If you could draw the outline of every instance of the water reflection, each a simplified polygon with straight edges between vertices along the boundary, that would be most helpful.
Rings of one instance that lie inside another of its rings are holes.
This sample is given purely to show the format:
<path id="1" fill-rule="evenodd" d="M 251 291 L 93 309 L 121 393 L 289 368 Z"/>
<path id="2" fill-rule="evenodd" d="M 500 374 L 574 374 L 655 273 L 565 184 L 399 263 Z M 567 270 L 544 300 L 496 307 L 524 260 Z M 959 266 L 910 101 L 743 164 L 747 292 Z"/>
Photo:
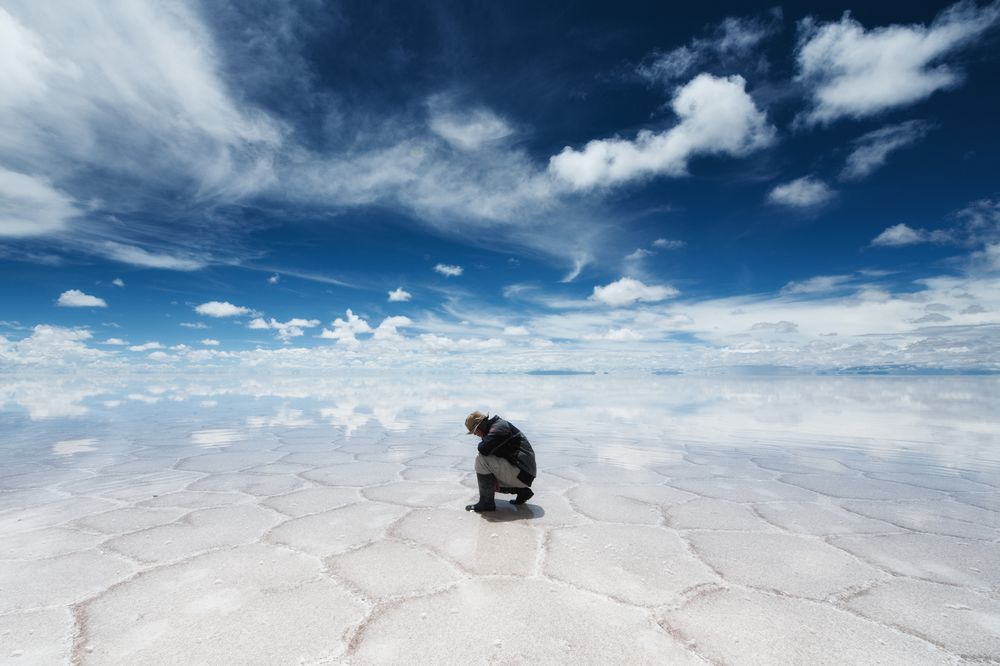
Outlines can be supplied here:
<path id="1" fill-rule="evenodd" d="M 566 450 L 586 445 L 603 460 L 635 457 L 636 450 L 668 442 L 786 447 L 819 444 L 876 450 L 884 454 L 928 455 L 953 466 L 968 460 L 1000 460 L 1000 426 L 992 414 L 1000 399 L 1000 380 L 992 377 L 789 377 L 773 378 L 654 376 L 469 376 L 455 377 L 393 374 L 360 376 L 271 376 L 62 378 L 22 377 L 0 379 L 2 426 L 9 438 L 33 424 L 69 427 L 67 441 L 85 440 L 96 427 L 129 431 L 154 419 L 174 427 L 187 426 L 192 445 L 220 448 L 240 439 L 239 428 L 270 429 L 325 426 L 349 439 L 373 429 L 402 435 L 431 426 L 451 424 L 460 433 L 462 415 L 475 408 L 503 414 L 534 435 Z"/>

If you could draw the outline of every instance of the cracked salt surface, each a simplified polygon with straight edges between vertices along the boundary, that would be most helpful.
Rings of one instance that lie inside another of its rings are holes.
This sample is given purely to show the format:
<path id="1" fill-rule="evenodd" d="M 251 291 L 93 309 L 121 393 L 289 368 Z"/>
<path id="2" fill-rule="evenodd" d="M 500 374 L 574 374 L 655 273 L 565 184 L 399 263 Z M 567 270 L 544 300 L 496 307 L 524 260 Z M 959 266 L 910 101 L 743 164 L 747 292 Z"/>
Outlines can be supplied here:
<path id="1" fill-rule="evenodd" d="M 991 416 L 1000 394 L 995 378 L 913 378 L 463 377 L 374 376 L 193 379 L 64 380 L 65 399 L 45 378 L 17 377 L 0 410 L 0 664 L 261 663 L 423 663 L 936 664 L 1000 662 L 1000 426 Z M 498 494 L 496 513 L 479 515 L 462 510 L 475 497 L 474 440 L 462 434 L 461 418 L 474 407 L 507 416 L 528 434 L 539 456 L 534 498 L 519 508 Z M 50 418 L 32 420 L 31 396 L 44 396 Z M 161 402 L 126 399 L 155 395 Z"/>

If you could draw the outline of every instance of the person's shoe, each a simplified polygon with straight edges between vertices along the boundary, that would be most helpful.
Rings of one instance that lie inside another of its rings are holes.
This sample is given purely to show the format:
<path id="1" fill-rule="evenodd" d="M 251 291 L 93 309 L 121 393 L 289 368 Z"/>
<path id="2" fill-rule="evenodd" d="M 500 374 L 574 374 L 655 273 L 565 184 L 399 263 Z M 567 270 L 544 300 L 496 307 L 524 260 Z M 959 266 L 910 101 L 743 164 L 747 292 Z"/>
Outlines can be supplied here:
<path id="1" fill-rule="evenodd" d="M 521 505 L 523 504 L 534 495 L 533 491 L 529 488 L 519 488 L 515 490 L 517 497 L 514 499 L 510 500 L 510 503 L 514 505 Z"/>
<path id="2" fill-rule="evenodd" d="M 478 513 L 496 511 L 496 506 L 495 502 L 496 480 L 495 475 L 489 474 L 477 474 L 477 480 L 480 494 L 479 501 L 475 504 L 468 505 L 465 507 L 467 511 L 474 511 Z"/>

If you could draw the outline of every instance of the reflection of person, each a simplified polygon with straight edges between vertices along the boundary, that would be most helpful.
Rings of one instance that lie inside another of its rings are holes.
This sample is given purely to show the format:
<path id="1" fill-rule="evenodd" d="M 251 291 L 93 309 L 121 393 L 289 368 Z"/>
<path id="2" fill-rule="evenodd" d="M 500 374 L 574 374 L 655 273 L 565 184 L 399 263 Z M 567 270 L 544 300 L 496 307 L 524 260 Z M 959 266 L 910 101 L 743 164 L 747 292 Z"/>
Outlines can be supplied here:
<path id="1" fill-rule="evenodd" d="M 476 504 L 466 506 L 467 510 L 479 512 L 496 510 L 494 492 L 517 495 L 510 504 L 521 505 L 534 495 L 530 487 L 536 475 L 536 465 L 534 452 L 528 440 L 520 430 L 505 420 L 497 416 L 491 417 L 475 410 L 466 417 L 465 423 L 468 433 L 481 437 L 475 462 L 475 468 L 480 496 Z"/>

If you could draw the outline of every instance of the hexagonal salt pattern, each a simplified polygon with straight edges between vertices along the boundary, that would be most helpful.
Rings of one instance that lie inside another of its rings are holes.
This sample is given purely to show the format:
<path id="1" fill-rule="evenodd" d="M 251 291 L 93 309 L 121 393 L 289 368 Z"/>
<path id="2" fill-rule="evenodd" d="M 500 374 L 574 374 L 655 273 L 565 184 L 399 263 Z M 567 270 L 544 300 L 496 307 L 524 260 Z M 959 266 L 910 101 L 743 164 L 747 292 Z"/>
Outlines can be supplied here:
<path id="1" fill-rule="evenodd" d="M 413 410 L 355 410 L 364 392 L 318 397 L 319 404 L 285 407 L 305 390 L 292 378 L 270 417 L 244 413 L 255 400 L 222 406 L 209 417 L 182 404 L 173 412 L 154 404 L 114 423 L 76 419 L 0 433 L 0 662 L 13 664 L 406 663 L 947 664 L 1000 662 L 1000 474 L 1000 465 L 974 464 L 1000 437 L 981 431 L 976 445 L 962 450 L 961 421 L 913 429 L 904 441 L 922 456 L 912 459 L 883 440 L 872 447 L 847 418 L 820 437 L 806 420 L 794 419 L 731 427 L 728 411 L 706 420 L 685 410 L 664 411 L 655 396 L 639 418 L 603 408 L 603 400 L 642 395 L 642 381 L 590 396 L 593 402 L 561 408 L 569 382 L 552 382 L 547 415 L 534 415 L 531 390 L 512 393 L 539 456 L 534 498 L 519 508 L 498 494 L 496 512 L 481 515 L 463 510 L 476 496 L 474 440 L 461 434 L 461 412 L 478 398 L 439 399 L 407 384 Z M 732 410 L 711 384 L 705 404 Z M 389 386 L 366 380 L 365 391 Z"/>

